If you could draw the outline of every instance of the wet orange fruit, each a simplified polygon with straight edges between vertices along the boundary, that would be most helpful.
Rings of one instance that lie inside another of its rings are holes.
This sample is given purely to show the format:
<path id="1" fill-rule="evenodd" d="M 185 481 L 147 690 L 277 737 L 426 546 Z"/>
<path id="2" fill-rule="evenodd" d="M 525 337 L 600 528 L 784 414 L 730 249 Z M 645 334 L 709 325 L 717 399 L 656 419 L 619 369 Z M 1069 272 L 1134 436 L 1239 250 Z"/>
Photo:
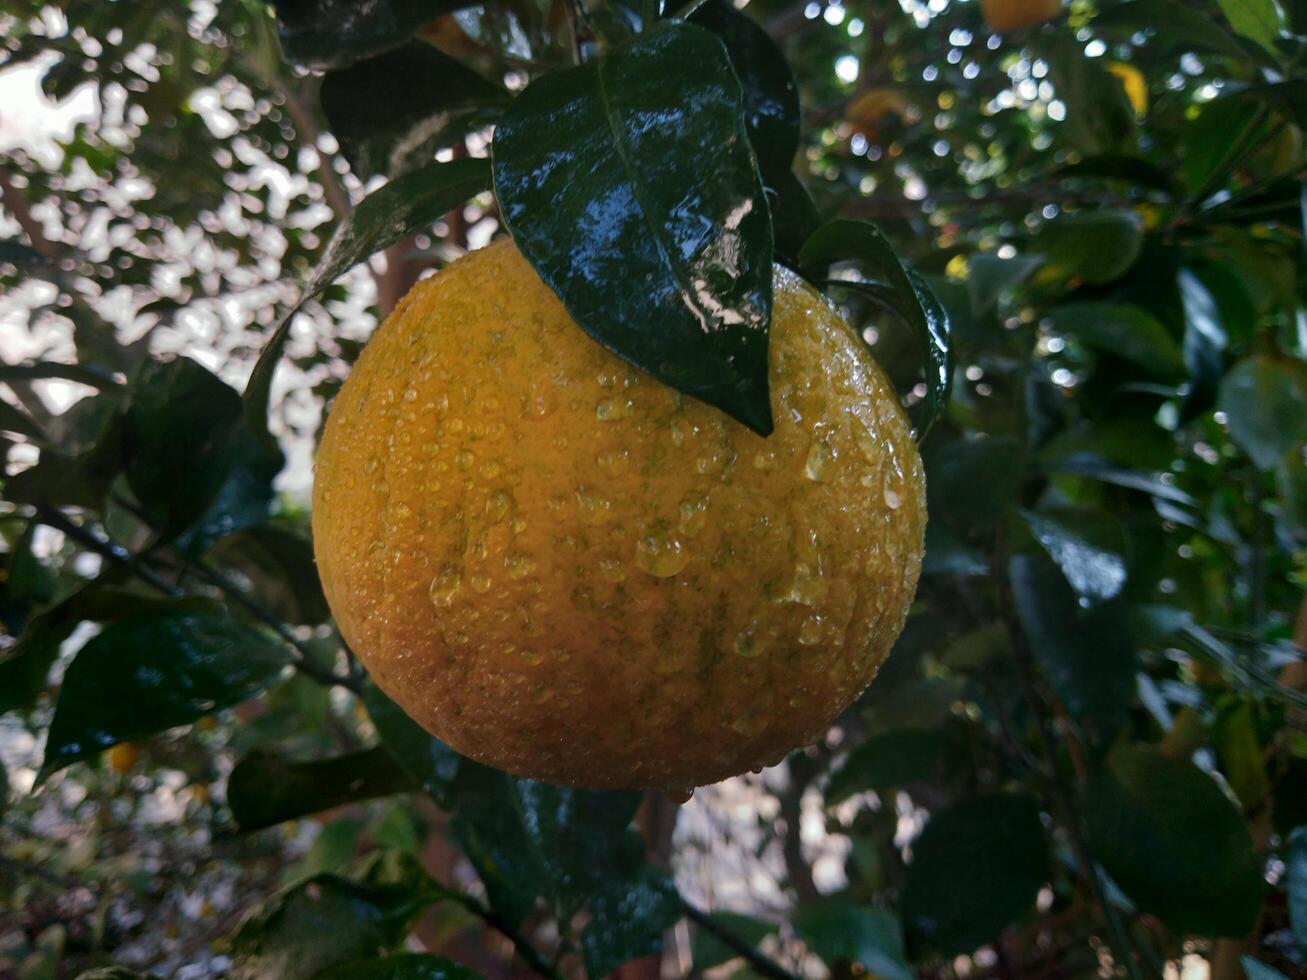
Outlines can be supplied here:
<path id="1" fill-rule="evenodd" d="M 686 789 L 773 762 L 817 737 L 871 680 L 903 624 L 919 574 L 925 518 L 921 464 L 904 412 L 866 347 L 828 302 L 796 276 L 777 267 L 769 355 L 774 434 L 762 438 L 724 414 L 644 375 L 585 335 L 508 239 L 471 254 L 413 288 L 368 344 L 330 411 L 318 457 L 312 524 L 322 581 L 341 631 L 382 689 L 433 734 L 472 758 L 517 774 L 575 786 Z"/>

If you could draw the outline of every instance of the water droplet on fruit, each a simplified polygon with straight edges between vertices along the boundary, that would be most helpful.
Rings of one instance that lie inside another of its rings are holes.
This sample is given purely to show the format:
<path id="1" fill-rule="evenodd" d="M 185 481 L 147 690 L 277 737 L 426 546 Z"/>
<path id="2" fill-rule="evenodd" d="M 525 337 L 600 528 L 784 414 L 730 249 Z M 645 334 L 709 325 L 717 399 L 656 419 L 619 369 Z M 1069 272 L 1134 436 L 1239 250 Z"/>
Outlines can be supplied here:
<path id="1" fill-rule="evenodd" d="M 522 579 L 536 569 L 537 563 L 531 558 L 524 554 L 516 553 L 509 556 L 506 562 L 509 577 L 516 580 Z"/>
<path id="2" fill-rule="evenodd" d="M 606 421 L 622 419 L 630 416 L 633 409 L 633 404 L 629 399 L 621 398 L 609 398 L 599 402 L 596 408 L 596 415 L 599 420 Z"/>
<path id="3" fill-rule="evenodd" d="M 432 580 L 429 587 L 428 593 L 433 605 L 440 607 L 446 607 L 450 605 L 462 585 L 462 574 L 458 567 L 452 564 L 446 564 Z"/>
<path id="4" fill-rule="evenodd" d="M 664 794 L 674 805 L 682 805 L 689 802 L 692 798 L 694 794 L 694 787 L 689 788 L 682 788 L 668 789 L 664 790 Z"/>
<path id="5" fill-rule="evenodd" d="M 636 564 L 642 569 L 655 577 L 664 578 L 677 574 L 688 564 L 690 557 L 688 550 L 684 549 L 679 539 L 664 526 L 657 526 L 649 533 L 641 537 L 637 543 L 635 555 Z"/>
<path id="6" fill-rule="evenodd" d="M 679 506 L 680 519 L 679 524 L 682 531 L 691 536 L 697 535 L 704 527 L 706 523 L 709 499 L 706 495 L 698 494 L 690 494 L 683 498 Z"/>
<path id="7" fill-rule="evenodd" d="M 814 439 L 810 447 L 805 461 L 804 470 L 805 476 L 810 480 L 817 482 L 823 482 L 828 474 L 834 454 L 828 442 L 823 439 Z"/>
<path id="8" fill-rule="evenodd" d="M 898 493 L 887 487 L 884 491 L 884 501 L 887 507 L 893 510 L 897 510 L 901 503 L 901 499 Z"/>
<path id="9" fill-rule="evenodd" d="M 471 576 L 470 583 L 473 590 L 480 594 L 484 594 L 488 592 L 491 587 L 491 580 L 489 576 L 482 574 Z"/>
<path id="10" fill-rule="evenodd" d="M 823 621 L 821 617 L 813 615 L 806 618 L 801 625 L 798 636 L 799 644 L 806 646 L 813 646 L 821 641 L 823 630 Z"/>
<path id="11" fill-rule="evenodd" d="M 460 470 L 465 471 L 469 471 L 475 460 L 475 454 L 469 450 L 461 450 L 455 455 L 455 460 Z"/>

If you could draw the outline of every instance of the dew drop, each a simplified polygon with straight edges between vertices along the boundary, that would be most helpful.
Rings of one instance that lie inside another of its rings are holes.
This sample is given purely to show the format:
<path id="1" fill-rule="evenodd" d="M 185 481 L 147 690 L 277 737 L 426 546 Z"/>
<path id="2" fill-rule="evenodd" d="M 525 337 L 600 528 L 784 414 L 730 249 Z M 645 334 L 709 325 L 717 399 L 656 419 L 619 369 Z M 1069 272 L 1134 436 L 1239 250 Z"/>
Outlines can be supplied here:
<path id="1" fill-rule="evenodd" d="M 461 450 L 455 455 L 455 460 L 460 470 L 467 471 L 471 468 L 475 460 L 475 454 L 469 450 Z"/>
<path id="2" fill-rule="evenodd" d="M 510 508 L 510 497 L 506 492 L 500 491 L 487 498 L 485 510 L 488 521 L 492 524 L 497 524 L 505 518 Z"/>
<path id="3" fill-rule="evenodd" d="M 605 498 L 592 494 L 584 487 L 579 487 L 576 496 L 580 511 L 581 520 L 585 523 L 591 525 L 598 525 L 604 523 L 609 519 L 612 506 L 612 502 Z"/>
<path id="4" fill-rule="evenodd" d="M 640 538 L 636 545 L 635 559 L 637 566 L 655 577 L 664 578 L 677 574 L 688 564 L 690 557 L 688 550 L 684 549 L 679 539 L 666 528 L 660 526 Z"/>
<path id="5" fill-rule="evenodd" d="M 798 641 L 801 645 L 808 646 L 816 645 L 821 641 L 824 623 L 821 617 L 813 615 L 806 618 L 801 625 L 798 636 Z"/>
<path id="6" fill-rule="evenodd" d="M 596 408 L 596 417 L 602 421 L 611 421 L 629 417 L 633 409 L 633 404 L 630 400 L 623 398 L 609 398 L 599 402 Z"/>
<path id="7" fill-rule="evenodd" d="M 439 607 L 446 607 L 451 605 L 462 584 L 462 574 L 458 567 L 452 563 L 445 565 L 437 575 L 432 579 L 428 591 L 429 597 L 433 604 Z"/>
<path id="8" fill-rule="evenodd" d="M 820 573 L 815 573 L 810 565 L 801 562 L 796 564 L 794 578 L 789 592 L 783 597 L 782 601 L 787 601 L 813 607 L 823 599 L 827 591 L 827 583 L 821 578 Z"/>
<path id="9" fill-rule="evenodd" d="M 827 441 L 823 439 L 814 439 L 810 447 L 805 461 L 804 470 L 805 476 L 810 480 L 817 482 L 823 482 L 828 474 L 832 462 L 834 458 L 834 453 Z"/>
<path id="10" fill-rule="evenodd" d="M 893 510 L 897 510 L 901 504 L 901 499 L 899 493 L 887 487 L 884 491 L 884 501 L 887 507 Z"/>
<path id="11" fill-rule="evenodd" d="M 733 647 L 736 654 L 746 658 L 753 658 L 765 652 L 765 643 L 759 623 L 752 620 L 735 638 Z"/>
<path id="12" fill-rule="evenodd" d="M 679 524 L 682 531 L 691 536 L 697 535 L 704 527 L 706 523 L 709 498 L 701 494 L 691 494 L 683 498 L 679 506 L 680 519 Z"/>
<path id="13" fill-rule="evenodd" d="M 489 576 L 482 574 L 471 576 L 470 583 L 473 590 L 480 594 L 485 594 L 490 590 L 492 582 Z"/>
<path id="14" fill-rule="evenodd" d="M 695 789 L 691 788 L 670 788 L 663 791 L 663 795 L 671 802 L 676 805 L 683 805 L 689 802 L 693 797 Z"/>
<path id="15" fill-rule="evenodd" d="M 509 556 L 506 562 L 507 571 L 511 579 L 520 580 L 533 572 L 538 564 L 530 557 L 524 554 L 516 553 Z"/>

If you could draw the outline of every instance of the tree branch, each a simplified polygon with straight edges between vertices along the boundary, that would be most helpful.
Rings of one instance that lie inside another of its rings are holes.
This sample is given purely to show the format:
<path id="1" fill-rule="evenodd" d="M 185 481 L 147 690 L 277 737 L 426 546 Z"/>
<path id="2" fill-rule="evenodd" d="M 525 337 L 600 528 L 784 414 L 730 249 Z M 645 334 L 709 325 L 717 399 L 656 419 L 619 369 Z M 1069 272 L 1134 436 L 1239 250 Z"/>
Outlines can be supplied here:
<path id="1" fill-rule="evenodd" d="M 799 980 L 798 975 L 785 969 L 761 953 L 753 946 L 713 919 L 711 915 L 681 898 L 681 905 L 686 917 L 708 932 L 733 951 L 745 959 L 757 973 L 772 980 Z"/>

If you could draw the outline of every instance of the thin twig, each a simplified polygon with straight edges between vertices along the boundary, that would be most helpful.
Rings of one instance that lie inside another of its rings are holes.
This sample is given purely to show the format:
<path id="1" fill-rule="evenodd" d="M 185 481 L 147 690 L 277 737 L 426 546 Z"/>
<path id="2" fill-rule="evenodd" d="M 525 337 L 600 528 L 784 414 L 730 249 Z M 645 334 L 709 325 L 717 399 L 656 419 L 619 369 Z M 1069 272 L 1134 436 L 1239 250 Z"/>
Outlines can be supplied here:
<path id="1" fill-rule="evenodd" d="M 694 922 L 748 962 L 751 967 L 758 973 L 773 980 L 799 980 L 798 975 L 787 970 L 761 953 L 752 945 L 712 918 L 709 914 L 682 898 L 680 903 L 687 918 Z"/>
<path id="2" fill-rule="evenodd" d="M 533 944 L 499 916 L 497 912 L 470 896 L 460 892 L 449 890 L 445 896 L 460 905 L 511 941 L 517 954 L 526 966 L 540 976 L 554 980 L 563 980 L 562 974 L 548 964 Z"/>
<path id="3" fill-rule="evenodd" d="M 36 509 L 36 518 L 38 522 L 60 531 L 86 548 L 130 572 L 146 584 L 173 598 L 179 598 L 185 595 L 184 590 L 164 580 L 145 565 L 127 549 L 108 538 L 97 534 L 90 529 L 74 522 L 59 510 L 39 504 Z"/>

